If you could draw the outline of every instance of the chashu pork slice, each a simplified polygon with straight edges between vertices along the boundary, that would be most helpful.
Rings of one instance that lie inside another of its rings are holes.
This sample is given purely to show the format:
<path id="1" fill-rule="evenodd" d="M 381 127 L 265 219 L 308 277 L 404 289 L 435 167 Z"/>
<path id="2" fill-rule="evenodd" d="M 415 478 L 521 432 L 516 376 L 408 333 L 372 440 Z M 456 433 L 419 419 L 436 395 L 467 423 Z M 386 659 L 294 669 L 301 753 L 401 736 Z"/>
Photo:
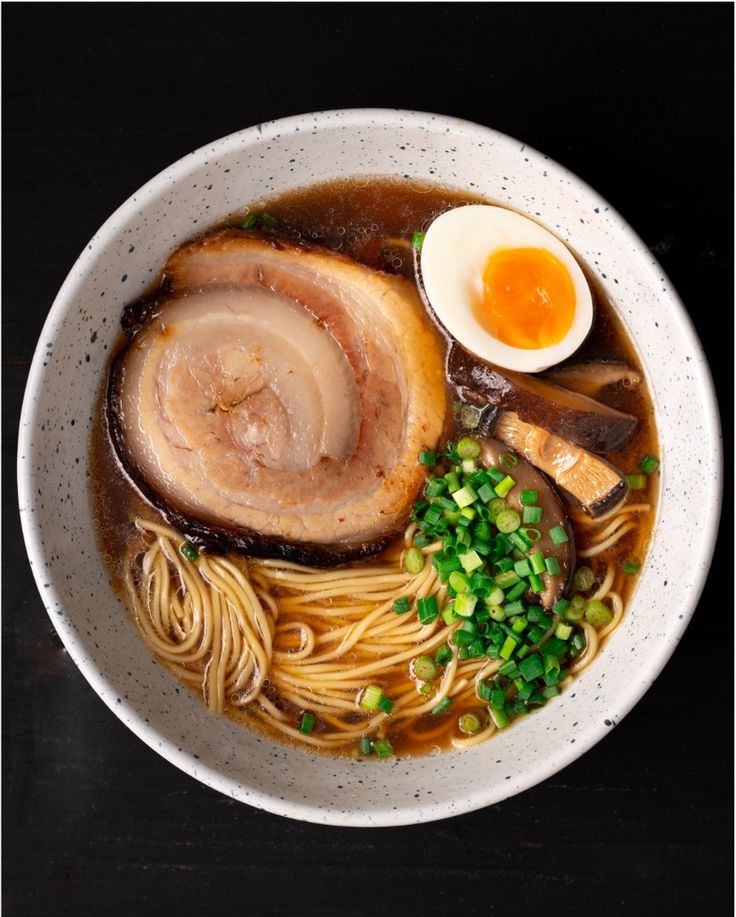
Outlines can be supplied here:
<path id="1" fill-rule="evenodd" d="M 123 464 L 145 495 L 194 540 L 259 556 L 277 556 L 311 564 L 330 564 L 373 554 L 407 523 L 410 507 L 424 484 L 424 470 L 416 463 L 419 450 L 435 448 L 442 435 L 447 415 L 442 342 L 427 320 L 415 288 L 405 279 L 382 274 L 326 250 L 294 246 L 230 230 L 187 244 L 170 258 L 164 270 L 169 293 L 158 301 L 130 308 L 123 320 L 133 336 L 113 365 L 108 402 L 112 438 Z"/>

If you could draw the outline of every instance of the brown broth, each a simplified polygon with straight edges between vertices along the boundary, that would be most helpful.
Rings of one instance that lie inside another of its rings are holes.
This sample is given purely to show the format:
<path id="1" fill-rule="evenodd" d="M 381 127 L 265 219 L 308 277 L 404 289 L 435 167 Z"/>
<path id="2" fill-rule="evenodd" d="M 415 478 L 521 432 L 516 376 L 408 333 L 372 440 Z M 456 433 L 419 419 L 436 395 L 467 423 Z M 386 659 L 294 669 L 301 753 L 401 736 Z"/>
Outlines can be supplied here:
<path id="1" fill-rule="evenodd" d="M 317 243 L 378 269 L 414 278 L 413 255 L 409 243 L 414 232 L 427 227 L 435 217 L 449 208 L 466 203 L 494 203 L 479 197 L 435 186 L 394 179 L 358 179 L 326 183 L 253 204 L 221 225 L 239 225 L 247 213 L 266 211 L 278 221 L 277 236 Z M 110 443 L 104 411 L 105 387 L 102 383 L 90 445 L 91 480 L 99 540 L 108 571 L 117 590 L 123 595 L 123 563 L 127 546 L 137 534 L 133 519 L 140 514 L 162 521 L 161 514 L 143 498 L 121 468 Z M 595 322 L 591 334 L 569 363 L 600 359 L 619 360 L 642 372 L 638 356 L 611 304 L 590 271 L 585 270 L 595 303 Z M 637 416 L 639 426 L 627 449 L 607 457 L 627 474 L 637 473 L 637 462 L 644 453 L 658 455 L 657 436 L 651 399 L 645 382 L 636 390 L 613 385 L 599 396 L 606 404 Z M 419 755 L 448 747 L 456 732 L 458 717 L 467 710 L 454 704 L 449 712 L 439 717 L 427 715 L 414 719 L 410 730 L 387 728 L 386 735 L 399 755 Z M 645 559 L 654 512 L 642 524 L 601 557 L 586 562 L 600 580 L 608 563 L 614 563 L 618 571 L 613 585 L 627 604 L 637 580 L 620 569 L 625 558 Z M 262 732 L 265 728 L 253 715 L 230 709 L 229 714 Z M 652 477 L 642 498 L 655 505 L 659 474 Z M 278 697 L 267 682 L 265 693 L 288 713 L 294 706 Z M 405 679 L 406 673 L 395 672 L 382 679 L 387 696 L 391 696 L 392 678 Z M 586 547 L 585 531 L 576 527 L 576 545 L 579 550 Z M 353 749 L 343 749 L 342 754 L 353 754 Z M 468 710 L 482 706 L 476 701 Z M 272 737 L 284 741 L 280 733 Z"/>

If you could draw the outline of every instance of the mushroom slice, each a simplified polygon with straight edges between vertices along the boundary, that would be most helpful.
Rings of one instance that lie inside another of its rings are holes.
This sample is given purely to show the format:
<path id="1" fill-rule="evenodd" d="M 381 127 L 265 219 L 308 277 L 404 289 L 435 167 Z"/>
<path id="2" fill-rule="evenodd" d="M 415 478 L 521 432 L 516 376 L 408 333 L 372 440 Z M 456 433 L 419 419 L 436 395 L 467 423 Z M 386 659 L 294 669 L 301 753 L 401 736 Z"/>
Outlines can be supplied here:
<path id="1" fill-rule="evenodd" d="M 454 383 L 482 396 L 493 405 L 514 412 L 526 423 L 538 425 L 587 449 L 598 452 L 614 452 L 623 448 L 632 438 L 638 421 L 633 415 L 618 411 L 591 398 L 566 389 L 540 378 L 507 370 L 502 370 L 472 355 L 457 345 L 453 345 L 448 356 L 448 374 Z"/>
<path id="2" fill-rule="evenodd" d="M 623 501 L 627 494 L 628 486 L 625 476 L 607 461 L 582 449 L 565 439 L 524 421 L 514 412 L 501 411 L 496 422 L 495 435 L 501 440 L 547 474 L 564 490 L 579 502 L 587 513 L 594 517 L 602 515 Z"/>
<path id="3" fill-rule="evenodd" d="M 135 332 L 113 366 L 108 394 L 108 414 L 113 441 L 125 468 L 145 495 L 190 537 L 207 544 L 261 556 L 276 556 L 311 564 L 328 564 L 375 554 L 406 524 L 412 503 L 424 483 L 425 471 L 417 462 L 418 451 L 435 448 L 443 432 L 447 410 L 441 339 L 427 321 L 415 288 L 404 279 L 381 274 L 326 250 L 268 242 L 235 231 L 208 236 L 177 251 L 166 266 L 170 292 L 158 301 L 128 308 L 124 324 Z"/>
<path id="4" fill-rule="evenodd" d="M 567 588 L 575 566 L 574 535 L 565 508 L 549 479 L 520 454 L 514 455 L 518 462 L 509 472 L 517 484 L 505 497 L 507 505 L 522 515 L 524 509 L 520 499 L 520 492 L 534 490 L 537 494 L 536 505 L 542 509 L 542 522 L 533 526 L 541 535 L 528 552 L 529 556 L 541 550 L 545 557 L 556 557 L 561 573 L 554 575 L 541 573 L 546 590 L 537 597 L 531 591 L 526 594 L 530 601 L 539 601 L 547 609 L 551 609 Z M 484 465 L 504 469 L 508 466 L 501 460 L 501 456 L 511 454 L 507 445 L 497 439 L 478 437 L 481 447 L 481 458 Z M 549 529 L 561 525 L 567 532 L 569 541 L 558 545 L 549 537 Z"/>
<path id="5" fill-rule="evenodd" d="M 631 389 L 638 387 L 641 382 L 641 375 L 626 364 L 618 362 L 591 362 L 568 366 L 548 372 L 545 378 L 564 388 L 592 398 L 596 397 L 604 388 L 613 385 L 620 384 L 626 388 Z"/>

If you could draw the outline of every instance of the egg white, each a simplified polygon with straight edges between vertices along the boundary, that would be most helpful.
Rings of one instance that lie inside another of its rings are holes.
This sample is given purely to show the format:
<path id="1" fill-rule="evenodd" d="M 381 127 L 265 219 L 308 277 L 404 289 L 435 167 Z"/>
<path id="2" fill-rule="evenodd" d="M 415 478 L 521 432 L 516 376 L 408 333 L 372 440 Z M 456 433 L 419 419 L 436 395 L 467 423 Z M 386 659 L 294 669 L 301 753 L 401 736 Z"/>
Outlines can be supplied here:
<path id="1" fill-rule="evenodd" d="M 548 231 L 533 221 L 512 211 L 489 205 L 466 205 L 446 212 L 433 221 L 426 233 L 420 256 L 422 280 L 427 298 L 439 321 L 463 347 L 483 359 L 504 368 L 525 372 L 539 372 L 566 359 L 581 346 L 592 326 L 593 307 L 590 289 L 581 269 L 566 246 Z M 557 344 L 537 349 L 518 348 L 500 341 L 483 328 L 476 317 L 473 307 L 483 296 L 483 272 L 489 256 L 498 249 L 528 247 L 545 249 L 557 258 L 567 270 L 574 288 L 575 308 L 572 326 Z"/>

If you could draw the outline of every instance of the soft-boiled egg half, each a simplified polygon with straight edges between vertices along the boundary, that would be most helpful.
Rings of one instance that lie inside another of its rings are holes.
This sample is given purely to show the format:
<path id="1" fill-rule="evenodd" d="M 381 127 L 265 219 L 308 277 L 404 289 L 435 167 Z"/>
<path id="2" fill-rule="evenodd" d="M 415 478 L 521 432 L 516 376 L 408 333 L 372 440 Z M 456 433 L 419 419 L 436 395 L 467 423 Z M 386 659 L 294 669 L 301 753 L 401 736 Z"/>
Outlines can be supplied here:
<path id="1" fill-rule="evenodd" d="M 422 279 L 427 298 L 439 321 L 463 347 L 485 360 L 507 369 L 537 373 L 567 358 L 581 346 L 591 328 L 593 317 L 592 296 L 583 272 L 568 249 L 556 237 L 530 219 L 500 207 L 488 205 L 466 205 L 447 211 L 434 220 L 425 234 L 420 257 Z"/>

